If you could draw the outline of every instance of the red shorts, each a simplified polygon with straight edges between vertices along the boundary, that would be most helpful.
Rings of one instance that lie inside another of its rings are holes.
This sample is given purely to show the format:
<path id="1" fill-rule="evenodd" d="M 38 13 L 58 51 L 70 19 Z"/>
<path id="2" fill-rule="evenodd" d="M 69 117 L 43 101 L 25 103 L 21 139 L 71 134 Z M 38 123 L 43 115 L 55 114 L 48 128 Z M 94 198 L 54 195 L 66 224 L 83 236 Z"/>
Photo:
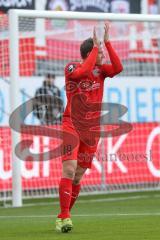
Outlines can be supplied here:
<path id="1" fill-rule="evenodd" d="M 80 135 L 79 135 L 70 121 L 64 121 L 62 127 L 63 127 L 63 131 L 65 134 L 65 136 L 63 138 L 63 147 L 64 149 L 62 157 L 62 161 L 71 160 L 76 160 L 78 161 L 78 165 L 82 167 L 83 168 L 91 168 L 92 162 L 94 155 L 95 151 L 96 152 L 99 139 L 96 139 L 96 141 L 94 145 L 88 144 L 80 139 Z M 68 131 L 69 135 L 67 136 L 66 132 L 67 133 Z"/>

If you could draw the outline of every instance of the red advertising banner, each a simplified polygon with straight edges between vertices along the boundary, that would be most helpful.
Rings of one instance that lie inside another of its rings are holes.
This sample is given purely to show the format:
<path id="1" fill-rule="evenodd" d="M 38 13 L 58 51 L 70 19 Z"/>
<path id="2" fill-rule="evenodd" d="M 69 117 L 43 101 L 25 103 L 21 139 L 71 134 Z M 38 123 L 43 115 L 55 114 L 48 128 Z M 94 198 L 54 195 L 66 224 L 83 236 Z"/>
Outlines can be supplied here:
<path id="1" fill-rule="evenodd" d="M 146 183 L 157 183 L 160 179 L 160 134 L 160 126 L 156 123 L 133 123 L 133 129 L 130 133 L 114 138 L 106 138 L 100 140 L 98 149 L 93 162 L 91 170 L 88 170 L 82 183 L 84 185 L 99 185 L 102 180 L 102 164 L 104 165 L 105 171 L 105 180 L 106 184 L 126 184 L 139 183 L 137 184 Z M 29 190 L 34 189 L 56 188 L 58 185 L 61 174 L 61 157 L 47 161 L 43 158 L 43 154 L 40 154 L 40 158 L 35 161 L 21 161 L 22 167 L 22 175 L 23 189 Z M 0 191 L 11 189 L 12 180 L 11 165 L 11 139 L 10 128 L 5 127 L 0 129 Z M 31 149 L 31 153 L 43 153 L 53 149 L 61 143 L 56 139 L 45 137 L 34 136 L 30 135 L 23 136 L 23 139 L 32 139 L 33 143 Z"/>

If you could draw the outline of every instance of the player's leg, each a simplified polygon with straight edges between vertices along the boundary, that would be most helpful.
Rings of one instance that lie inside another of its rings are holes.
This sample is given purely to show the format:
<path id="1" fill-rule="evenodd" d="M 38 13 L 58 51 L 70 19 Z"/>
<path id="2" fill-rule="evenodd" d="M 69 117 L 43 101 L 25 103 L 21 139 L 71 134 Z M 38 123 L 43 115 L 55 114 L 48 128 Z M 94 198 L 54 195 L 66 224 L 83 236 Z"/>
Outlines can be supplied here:
<path id="1" fill-rule="evenodd" d="M 59 229 L 63 232 L 67 232 L 71 230 L 73 225 L 72 226 L 72 222 L 70 218 L 70 212 L 69 208 L 71 199 L 72 189 L 72 182 L 74 178 L 77 166 L 77 154 L 79 146 L 78 138 L 77 134 L 70 124 L 67 122 L 65 125 L 63 122 L 63 127 L 64 133 L 68 132 L 73 134 L 73 138 L 71 138 L 71 135 L 67 136 L 68 135 L 64 134 L 63 139 L 64 150 L 69 149 L 69 152 L 67 152 L 63 155 L 62 156 L 62 177 L 60 181 L 59 190 L 59 195 L 60 207 L 61 211 L 58 215 L 56 222 L 56 230 L 60 231 L 59 230 Z M 77 145 L 75 148 L 75 138 L 77 138 Z"/>
<path id="2" fill-rule="evenodd" d="M 68 161 L 64 161 L 63 164 L 62 177 L 59 190 L 60 199 L 61 213 L 57 217 L 62 219 L 62 224 L 61 231 L 64 232 L 68 232 L 72 230 L 73 226 L 70 216 L 70 208 L 69 210 L 71 200 L 72 192 L 72 184 L 75 174 L 77 166 L 77 160 L 66 160 Z"/>
<path id="3" fill-rule="evenodd" d="M 73 181 L 72 186 L 72 193 L 70 205 L 70 210 L 71 210 L 73 206 L 79 195 L 79 194 L 81 187 L 80 182 L 83 176 L 87 169 L 88 168 L 82 168 L 82 167 L 78 165 L 76 171 Z"/>
<path id="4" fill-rule="evenodd" d="M 72 192 L 72 182 L 74 178 L 77 166 L 77 160 L 66 160 L 68 161 L 63 161 L 62 176 L 59 187 L 59 194 L 60 208 L 61 212 L 58 215 L 56 222 L 56 230 L 61 232 L 62 228 L 66 230 L 63 231 L 70 231 L 72 227 L 72 223 L 70 219 L 70 211 L 69 209 L 71 200 Z"/>
<path id="5" fill-rule="evenodd" d="M 77 166 L 77 160 L 66 160 L 68 161 L 63 161 L 62 177 L 60 182 L 59 191 L 60 205 L 61 211 L 58 217 L 63 219 L 68 218 L 70 218 L 69 208 L 71 199 L 72 191 L 72 182 L 74 178 Z"/>
<path id="6" fill-rule="evenodd" d="M 97 147 L 98 141 L 97 142 L 93 147 L 88 145 L 81 141 L 80 142 L 80 143 L 78 151 L 78 163 L 75 175 L 72 186 L 72 196 L 70 206 L 70 210 L 71 210 L 77 198 L 78 198 L 81 186 L 80 187 L 80 182 L 83 176 L 88 168 L 91 168 L 93 157 L 96 151 Z"/>

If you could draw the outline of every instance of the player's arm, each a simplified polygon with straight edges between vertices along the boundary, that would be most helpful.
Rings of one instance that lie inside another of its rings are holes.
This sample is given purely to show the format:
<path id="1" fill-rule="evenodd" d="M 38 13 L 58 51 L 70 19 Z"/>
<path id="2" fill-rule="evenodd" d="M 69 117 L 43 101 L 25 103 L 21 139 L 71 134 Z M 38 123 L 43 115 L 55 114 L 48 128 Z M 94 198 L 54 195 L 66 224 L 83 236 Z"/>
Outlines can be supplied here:
<path id="1" fill-rule="evenodd" d="M 71 79 L 78 79 L 78 78 L 87 76 L 93 69 L 95 65 L 97 56 L 98 54 L 98 45 L 99 43 L 96 34 L 95 28 L 94 27 L 93 34 L 93 39 L 94 45 L 92 50 L 84 61 L 80 66 L 77 66 L 77 67 L 72 64 L 70 64 L 66 67 L 65 72 L 66 76 L 70 78 Z"/>
<path id="2" fill-rule="evenodd" d="M 107 24 L 105 24 L 105 29 L 104 40 L 106 48 L 108 52 L 110 58 L 111 64 L 103 64 L 101 67 L 101 69 L 103 73 L 106 77 L 109 76 L 107 77 L 112 77 L 120 73 L 123 69 L 122 63 L 121 62 L 117 54 L 113 48 L 109 40 L 109 25 Z"/>
<path id="3" fill-rule="evenodd" d="M 71 79 L 78 79 L 78 78 L 87 76 L 93 69 L 96 62 L 97 55 L 98 53 L 98 49 L 97 47 L 93 47 L 93 48 L 89 55 L 81 65 L 76 67 L 75 65 L 71 63 L 72 64 L 67 65 L 66 69 L 65 70 L 65 75 Z"/>

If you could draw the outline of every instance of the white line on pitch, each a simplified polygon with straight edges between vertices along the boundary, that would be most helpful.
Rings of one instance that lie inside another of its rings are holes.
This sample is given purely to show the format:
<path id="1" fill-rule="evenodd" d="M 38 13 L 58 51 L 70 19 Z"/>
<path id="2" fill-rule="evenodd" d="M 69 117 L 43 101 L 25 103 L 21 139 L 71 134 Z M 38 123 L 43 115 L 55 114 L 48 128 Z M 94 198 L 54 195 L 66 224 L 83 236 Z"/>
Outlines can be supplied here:
<path id="1" fill-rule="evenodd" d="M 77 202 L 78 204 L 89 203 L 105 202 L 109 202 L 124 201 L 131 200 L 146 199 L 153 198 L 151 199 L 156 198 L 160 198 L 160 195 L 158 194 L 154 194 L 156 195 L 146 195 L 142 196 L 140 195 L 125 197 L 106 198 L 92 199 L 84 200 L 86 199 L 78 200 Z M 53 200 L 53 202 L 48 202 L 32 203 L 25 203 L 23 206 L 23 208 L 27 207 L 38 206 L 48 206 L 59 205 L 59 202 L 58 201 L 54 201 L 54 197 Z M 10 205 L 8 206 L 6 206 L 6 208 L 13 208 Z M 4 207 L 0 207 L 0 208 L 4 208 Z"/>
<path id="2" fill-rule="evenodd" d="M 82 200 L 78 200 L 77 203 L 89 203 L 106 202 L 123 201 L 130 200 L 145 199 L 152 198 L 156 197 L 154 198 L 160 198 L 160 195 L 146 195 L 144 196 L 138 195 L 136 196 L 123 197 L 107 198 L 92 199 Z M 57 201 L 55 201 L 55 203 L 53 198 L 53 202 L 46 203 L 48 202 L 36 203 L 26 204 L 22 207 L 38 206 L 36 205 L 40 206 L 58 205 L 57 204 L 59 205 L 59 202 Z"/>
<path id="3" fill-rule="evenodd" d="M 160 216 L 160 212 L 156 213 L 110 213 L 88 214 L 73 214 L 72 217 L 115 217 L 113 216 L 118 217 L 137 216 Z M 17 216 L 0 216 L 0 219 L 4 219 L 19 218 L 53 218 L 57 216 L 58 215 L 27 215 L 29 216 L 25 215 L 19 216 L 21 215 Z"/>

